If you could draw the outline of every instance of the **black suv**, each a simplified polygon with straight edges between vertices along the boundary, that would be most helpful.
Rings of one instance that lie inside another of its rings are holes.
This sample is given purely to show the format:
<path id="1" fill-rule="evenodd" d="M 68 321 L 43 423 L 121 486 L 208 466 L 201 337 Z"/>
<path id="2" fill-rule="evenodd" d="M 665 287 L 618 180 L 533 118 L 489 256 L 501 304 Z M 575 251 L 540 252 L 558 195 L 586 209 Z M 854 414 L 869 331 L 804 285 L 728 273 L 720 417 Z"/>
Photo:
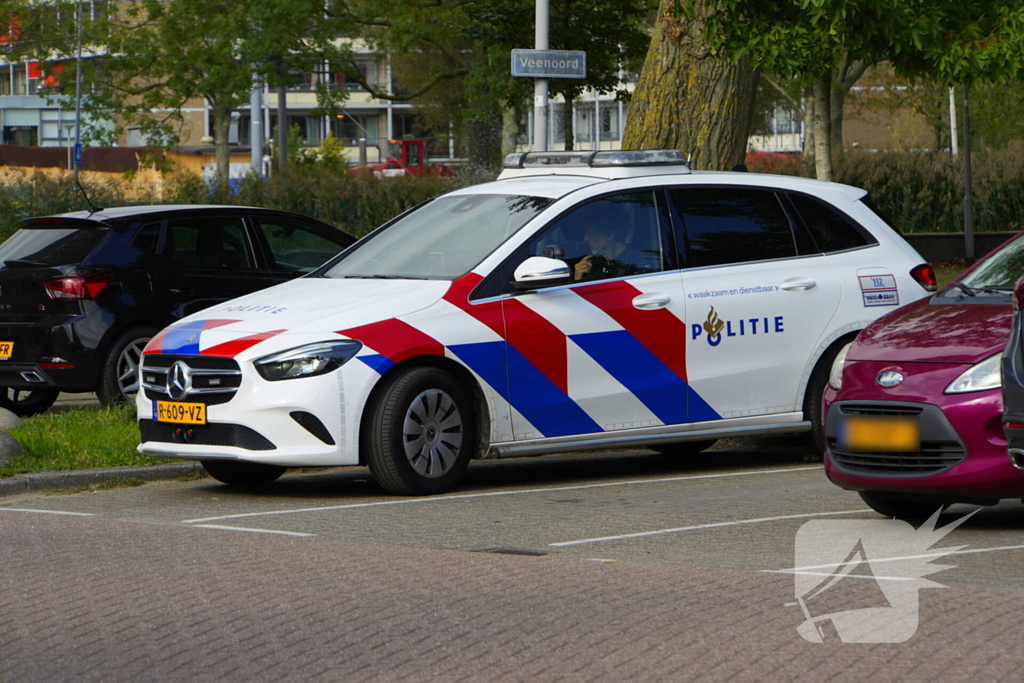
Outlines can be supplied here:
<path id="1" fill-rule="evenodd" d="M 143 347 L 161 328 L 190 313 L 308 273 L 356 241 L 353 237 L 326 224 L 292 213 L 245 207 L 166 205 L 104 209 L 23 220 L 22 228 L 0 246 L 0 405 L 22 416 L 37 414 L 51 406 L 60 392 L 95 392 L 105 406 L 134 396 L 138 388 L 138 366 Z"/>

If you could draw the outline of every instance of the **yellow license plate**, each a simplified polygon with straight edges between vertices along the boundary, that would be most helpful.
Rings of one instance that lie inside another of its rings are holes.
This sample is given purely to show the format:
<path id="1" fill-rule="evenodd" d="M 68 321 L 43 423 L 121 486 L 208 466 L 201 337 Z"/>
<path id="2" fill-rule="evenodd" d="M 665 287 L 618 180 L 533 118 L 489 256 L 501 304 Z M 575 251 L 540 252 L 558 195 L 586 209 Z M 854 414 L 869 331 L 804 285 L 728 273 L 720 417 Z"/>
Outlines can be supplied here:
<path id="1" fill-rule="evenodd" d="M 13 354 L 14 342 L 6 341 L 0 341 L 0 360 L 5 360 L 10 359 Z"/>
<path id="2" fill-rule="evenodd" d="M 840 447 L 844 450 L 855 452 L 908 452 L 920 450 L 920 428 L 917 420 L 912 418 L 848 416 L 840 424 Z"/>
<path id="3" fill-rule="evenodd" d="M 188 424 L 206 424 L 206 405 L 201 403 L 186 403 L 162 401 L 156 401 L 155 410 L 155 419 L 160 422 L 166 422 Z"/>

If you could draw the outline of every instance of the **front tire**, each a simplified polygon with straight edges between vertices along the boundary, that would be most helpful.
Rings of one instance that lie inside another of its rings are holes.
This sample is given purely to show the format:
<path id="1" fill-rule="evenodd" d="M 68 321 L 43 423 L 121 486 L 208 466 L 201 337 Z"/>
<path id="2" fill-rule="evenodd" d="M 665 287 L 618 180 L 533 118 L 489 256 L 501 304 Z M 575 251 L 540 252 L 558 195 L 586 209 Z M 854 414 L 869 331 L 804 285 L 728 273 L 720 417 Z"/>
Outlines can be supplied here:
<path id="1" fill-rule="evenodd" d="M 200 462 L 205 471 L 216 480 L 229 485 L 247 487 L 270 485 L 286 472 L 286 467 L 247 462 L 220 460 L 201 460 Z"/>
<path id="2" fill-rule="evenodd" d="M 464 475 L 477 443 L 474 406 L 468 393 L 454 377 L 445 371 L 428 367 L 416 367 L 390 378 L 371 406 L 365 443 L 367 464 L 377 483 L 388 492 L 400 495 L 430 495 L 449 491 L 457 485 Z"/>
<path id="3" fill-rule="evenodd" d="M 929 519 L 938 509 L 945 510 L 951 503 L 913 501 L 874 492 L 860 491 L 859 494 L 863 501 L 872 509 L 885 517 L 894 518 L 906 521 L 919 521 Z"/>
<path id="4" fill-rule="evenodd" d="M 132 402 L 140 388 L 141 378 L 142 351 L 146 345 L 159 331 L 154 327 L 137 327 L 128 330 L 116 338 L 104 359 L 101 369 L 96 393 L 101 404 L 108 407 L 119 403 Z"/>
<path id="5" fill-rule="evenodd" d="M 44 412 L 51 407 L 61 393 L 57 390 L 32 390 L 7 387 L 2 387 L 0 391 L 0 407 L 8 410 L 20 417 L 30 417 Z"/>

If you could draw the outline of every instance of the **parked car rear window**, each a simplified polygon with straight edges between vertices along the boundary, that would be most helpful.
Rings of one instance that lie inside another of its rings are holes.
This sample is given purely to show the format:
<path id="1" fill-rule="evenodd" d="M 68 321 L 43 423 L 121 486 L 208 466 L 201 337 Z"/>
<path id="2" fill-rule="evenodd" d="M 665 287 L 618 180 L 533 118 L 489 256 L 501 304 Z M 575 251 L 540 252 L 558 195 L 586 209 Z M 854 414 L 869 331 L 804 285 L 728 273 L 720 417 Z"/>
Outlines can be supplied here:
<path id="1" fill-rule="evenodd" d="M 689 255 L 688 265 L 692 267 L 709 266 L 792 257 L 797 255 L 796 245 L 788 217 L 774 192 L 739 188 L 688 188 L 674 190 L 670 193 L 678 213 L 683 219 Z"/>
<path id="2" fill-rule="evenodd" d="M 29 227 L 18 231 L 0 246 L 0 262 L 7 267 L 26 267 L 37 266 L 52 267 L 82 262 L 106 235 L 108 230 L 103 228 Z"/>

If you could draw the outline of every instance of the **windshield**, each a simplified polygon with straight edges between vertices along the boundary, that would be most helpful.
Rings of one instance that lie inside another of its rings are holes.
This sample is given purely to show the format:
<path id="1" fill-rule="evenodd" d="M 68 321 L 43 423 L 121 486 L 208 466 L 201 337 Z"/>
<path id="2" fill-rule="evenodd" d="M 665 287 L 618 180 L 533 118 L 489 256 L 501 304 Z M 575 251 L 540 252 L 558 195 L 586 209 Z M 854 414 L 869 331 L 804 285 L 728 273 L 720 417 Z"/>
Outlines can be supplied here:
<path id="1" fill-rule="evenodd" d="M 104 228 L 40 228 L 32 227 L 19 230 L 0 246 L 0 265 L 15 266 L 42 266 L 49 267 L 79 263 L 86 258 L 107 232 Z"/>
<path id="2" fill-rule="evenodd" d="M 468 272 L 537 214 L 554 201 L 547 197 L 489 195 L 443 195 L 404 216 L 374 236 L 360 243 L 324 274 L 328 277 L 376 277 L 453 279 Z"/>
<path id="3" fill-rule="evenodd" d="M 975 269 L 959 280 L 964 284 L 973 289 L 986 288 L 998 288 L 1011 292 L 1017 280 L 1024 274 L 1024 235 L 1021 235 L 987 259 L 980 263 Z"/>

